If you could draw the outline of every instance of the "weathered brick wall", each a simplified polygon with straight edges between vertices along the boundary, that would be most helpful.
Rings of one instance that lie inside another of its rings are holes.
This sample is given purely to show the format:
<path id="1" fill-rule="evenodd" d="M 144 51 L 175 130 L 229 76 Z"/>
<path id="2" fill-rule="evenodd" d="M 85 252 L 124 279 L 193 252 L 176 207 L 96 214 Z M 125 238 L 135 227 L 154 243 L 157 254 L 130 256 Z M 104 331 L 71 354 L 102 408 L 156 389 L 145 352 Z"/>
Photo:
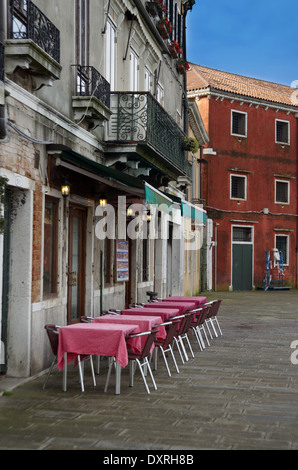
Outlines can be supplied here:
<path id="1" fill-rule="evenodd" d="M 39 170 L 34 168 L 36 148 L 34 144 L 18 135 L 12 130 L 8 128 L 10 138 L 8 142 L 0 146 L 0 166 L 3 168 L 32 180 L 35 184 L 35 188 L 33 196 L 33 223 L 32 278 L 32 302 L 40 301 L 41 283 L 42 239 L 42 188 Z"/>

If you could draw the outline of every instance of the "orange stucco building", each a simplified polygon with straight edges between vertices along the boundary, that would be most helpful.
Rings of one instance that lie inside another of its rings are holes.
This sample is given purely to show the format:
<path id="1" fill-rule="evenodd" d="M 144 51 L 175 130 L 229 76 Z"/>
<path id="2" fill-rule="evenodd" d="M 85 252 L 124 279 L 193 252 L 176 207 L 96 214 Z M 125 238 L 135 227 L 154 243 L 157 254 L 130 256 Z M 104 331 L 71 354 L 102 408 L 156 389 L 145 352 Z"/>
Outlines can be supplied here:
<path id="1" fill-rule="evenodd" d="M 203 149 L 203 180 L 202 201 L 212 224 L 213 232 L 210 247 L 213 251 L 212 261 L 213 287 L 218 289 L 249 290 L 260 287 L 267 288 L 269 278 L 269 288 L 297 286 L 297 146 L 297 128 L 298 104 L 291 87 L 224 72 L 192 64 L 188 76 L 188 99 L 196 102 L 210 140 Z M 278 259 L 274 253 L 277 249 Z"/>

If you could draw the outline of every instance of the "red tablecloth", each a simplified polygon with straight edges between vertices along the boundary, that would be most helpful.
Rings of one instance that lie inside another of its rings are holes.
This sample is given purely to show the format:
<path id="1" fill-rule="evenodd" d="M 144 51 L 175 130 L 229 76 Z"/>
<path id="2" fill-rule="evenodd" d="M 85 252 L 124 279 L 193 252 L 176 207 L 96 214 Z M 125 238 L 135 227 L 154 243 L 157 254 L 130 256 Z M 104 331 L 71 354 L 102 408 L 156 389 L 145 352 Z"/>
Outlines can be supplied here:
<path id="1" fill-rule="evenodd" d="M 164 322 L 160 316 L 147 316 L 149 315 L 142 316 L 141 314 L 137 315 L 109 315 L 111 314 L 99 317 L 95 317 L 93 321 L 95 323 L 107 323 L 132 324 L 136 324 L 140 327 L 140 332 L 149 331 L 153 329 L 156 325 Z M 159 330 L 156 337 L 160 342 L 166 338 L 166 331 L 164 326 L 159 326 L 158 329 Z M 140 339 L 143 347 L 147 339 L 147 335 Z M 154 348 L 154 343 L 152 348 Z"/>
<path id="2" fill-rule="evenodd" d="M 163 309 L 174 308 L 179 310 L 179 315 L 183 314 L 187 311 L 196 308 L 196 303 L 194 302 L 182 302 L 174 301 L 170 302 L 166 301 L 160 301 L 158 302 L 154 302 L 147 304 L 145 304 L 144 308 L 159 308 Z"/>
<path id="3" fill-rule="evenodd" d="M 126 336 L 132 333 L 139 333 L 140 331 L 138 324 L 115 324 L 110 323 L 106 324 L 92 323 L 79 323 L 59 328 L 59 339 L 57 363 L 59 371 L 63 368 L 64 362 L 64 353 L 67 353 L 67 362 L 69 363 L 79 355 L 94 355 L 114 357 L 121 366 L 125 367 L 128 363 L 127 344 L 130 344 L 132 351 L 141 352 L 141 343 L 140 338 L 129 339 L 126 343 Z"/>
<path id="4" fill-rule="evenodd" d="M 136 307 L 136 308 L 122 310 L 122 314 L 125 315 L 136 315 L 157 316 L 161 317 L 163 322 L 170 320 L 170 318 L 180 314 L 179 312 L 179 308 L 146 308 L 140 308 Z M 149 304 L 148 307 L 151 307 L 152 304 Z"/>
<path id="5" fill-rule="evenodd" d="M 203 297 L 197 296 L 173 296 L 165 299 L 163 299 L 163 301 L 170 302 L 195 302 L 196 304 L 196 308 L 200 307 L 201 306 L 206 303 L 207 299 L 206 297 L 202 296 Z"/>

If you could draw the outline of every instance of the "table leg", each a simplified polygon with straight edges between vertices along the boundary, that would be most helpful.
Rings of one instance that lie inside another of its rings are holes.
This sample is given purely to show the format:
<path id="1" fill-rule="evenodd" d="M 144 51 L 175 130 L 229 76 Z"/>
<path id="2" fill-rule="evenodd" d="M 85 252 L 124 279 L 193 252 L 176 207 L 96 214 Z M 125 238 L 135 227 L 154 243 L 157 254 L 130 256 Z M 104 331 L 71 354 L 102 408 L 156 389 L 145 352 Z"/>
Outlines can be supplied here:
<path id="1" fill-rule="evenodd" d="M 67 390 L 67 353 L 64 353 L 64 359 L 63 376 L 63 391 L 66 392 Z"/>
<path id="2" fill-rule="evenodd" d="M 121 366 L 117 361 L 115 362 L 116 366 L 116 387 L 115 394 L 120 394 L 121 384 Z"/>

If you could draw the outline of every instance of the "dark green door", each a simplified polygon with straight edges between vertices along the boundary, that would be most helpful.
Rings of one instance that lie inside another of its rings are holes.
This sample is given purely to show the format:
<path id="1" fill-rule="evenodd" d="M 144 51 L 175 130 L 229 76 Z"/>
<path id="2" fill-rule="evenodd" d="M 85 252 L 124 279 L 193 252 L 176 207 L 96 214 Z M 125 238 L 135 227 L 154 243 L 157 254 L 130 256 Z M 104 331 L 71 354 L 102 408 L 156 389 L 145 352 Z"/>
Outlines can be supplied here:
<path id="1" fill-rule="evenodd" d="M 252 290 L 252 244 L 233 244 L 232 257 L 233 255 L 232 276 L 232 285 L 234 291 L 238 290 Z"/>

